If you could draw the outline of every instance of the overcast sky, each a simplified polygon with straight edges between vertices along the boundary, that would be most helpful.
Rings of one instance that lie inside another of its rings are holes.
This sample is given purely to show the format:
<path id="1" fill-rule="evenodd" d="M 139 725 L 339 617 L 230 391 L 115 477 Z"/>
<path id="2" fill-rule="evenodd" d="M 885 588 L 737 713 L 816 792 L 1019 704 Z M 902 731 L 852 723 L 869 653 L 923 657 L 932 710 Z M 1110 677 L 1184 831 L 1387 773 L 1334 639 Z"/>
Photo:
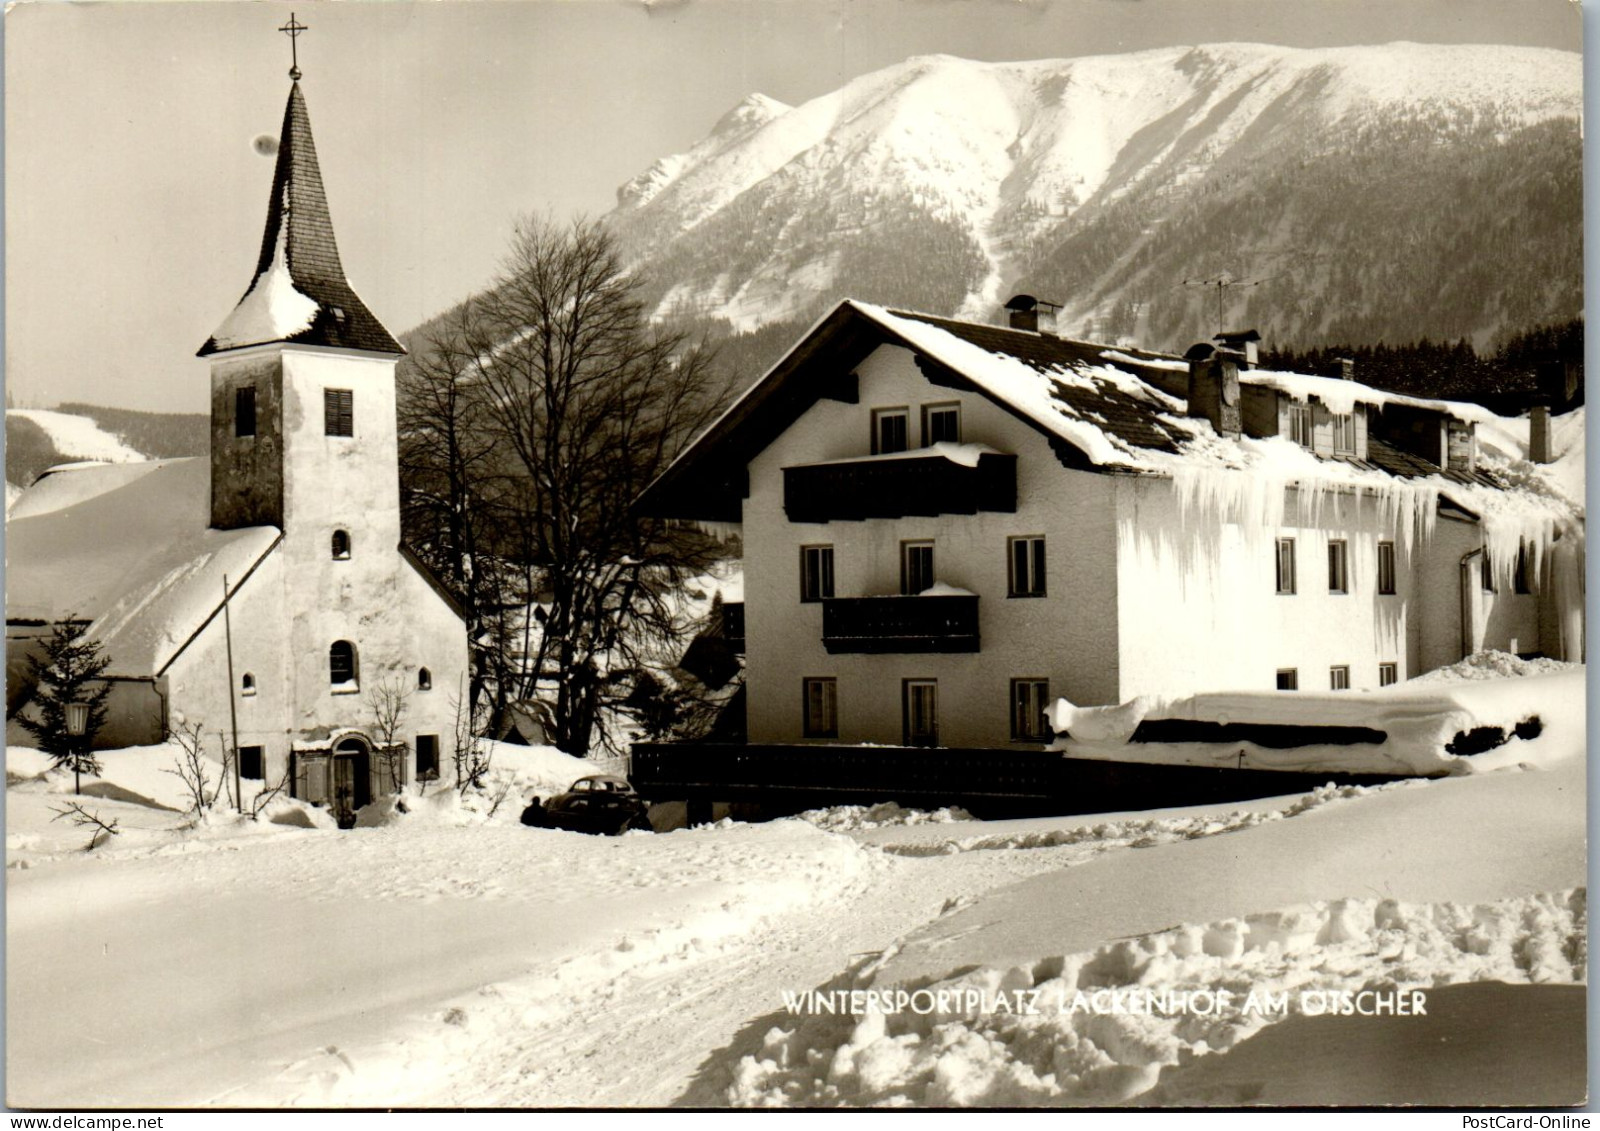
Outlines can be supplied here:
<path id="1" fill-rule="evenodd" d="M 278 130 L 288 86 L 289 42 L 275 30 L 294 9 L 311 30 L 298 40 L 306 95 L 343 260 L 355 289 L 393 332 L 401 333 L 480 287 L 492 274 L 514 217 L 528 211 L 603 213 L 613 205 L 615 188 L 660 157 L 690 147 L 735 103 L 754 90 L 794 105 L 910 55 L 941 52 L 988 60 L 1067 57 L 1230 40 L 1313 46 L 1416 40 L 1579 48 L 1579 9 L 1567 0 L 659 0 L 529 0 L 513 3 L 275 3 L 21 4 L 6 16 L 6 379 L 18 403 L 44 407 L 71 400 L 159 410 L 205 411 L 208 368 L 192 356 L 250 283 L 273 165 L 251 142 Z"/>

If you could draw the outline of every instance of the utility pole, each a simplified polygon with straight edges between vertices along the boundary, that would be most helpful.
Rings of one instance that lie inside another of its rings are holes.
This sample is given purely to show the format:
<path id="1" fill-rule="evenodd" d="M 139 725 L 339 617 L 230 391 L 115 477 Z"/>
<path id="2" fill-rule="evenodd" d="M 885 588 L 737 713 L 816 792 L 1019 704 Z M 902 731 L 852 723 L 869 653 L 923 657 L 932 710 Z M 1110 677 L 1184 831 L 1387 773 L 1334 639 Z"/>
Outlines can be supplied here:
<path id="1" fill-rule="evenodd" d="M 234 796 L 236 811 L 242 812 L 242 788 L 237 725 L 236 694 L 231 633 L 231 619 L 229 607 L 230 590 L 227 576 L 223 576 L 223 608 L 225 631 L 225 641 L 231 729 L 232 733 L 232 758 L 234 769 Z"/>

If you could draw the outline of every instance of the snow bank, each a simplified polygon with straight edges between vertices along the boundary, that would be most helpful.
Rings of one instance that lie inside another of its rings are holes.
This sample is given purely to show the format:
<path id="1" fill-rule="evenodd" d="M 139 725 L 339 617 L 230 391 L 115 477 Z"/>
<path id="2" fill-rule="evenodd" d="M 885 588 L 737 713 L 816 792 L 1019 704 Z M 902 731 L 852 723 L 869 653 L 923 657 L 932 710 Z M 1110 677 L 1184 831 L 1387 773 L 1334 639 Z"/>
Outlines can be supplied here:
<path id="1" fill-rule="evenodd" d="M 1493 657 L 1465 662 L 1470 671 L 1485 665 L 1485 677 L 1410 681 L 1374 691 L 1325 692 L 1209 692 L 1172 700 L 1144 697 L 1115 708 L 1080 708 L 1063 699 L 1052 704 L 1048 717 L 1058 736 L 1051 748 L 1075 759 L 1256 769 L 1412 775 L 1472 774 L 1519 764 L 1543 764 L 1581 750 L 1585 729 L 1586 678 L 1583 665 L 1523 664 L 1522 671 L 1550 673 L 1500 679 L 1497 675 L 1517 668 Z M 1287 747 L 1264 746 L 1235 731 L 1211 741 L 1128 741 L 1141 722 L 1181 720 L 1226 726 L 1356 728 L 1382 740 L 1322 741 Z M 1502 733 L 1493 748 L 1479 753 L 1451 752 L 1462 736 L 1496 729 Z"/>
<path id="2" fill-rule="evenodd" d="M 938 824 L 973 821 L 974 817 L 959 807 L 946 807 L 931 811 L 907 809 L 894 802 L 883 802 L 871 806 L 847 805 L 806 811 L 797 815 L 797 819 L 828 831 L 837 832 L 927 824 Z"/>
<path id="3" fill-rule="evenodd" d="M 1474 654 L 1458 662 L 1415 677 L 1407 682 L 1408 687 L 1434 684 L 1558 674 L 1583 670 L 1584 664 L 1547 658 L 1522 659 L 1511 654 L 1492 649 Z"/>
<path id="4" fill-rule="evenodd" d="M 983 968 L 918 986 L 877 986 L 870 966 L 825 986 L 823 1000 L 847 1011 L 835 1013 L 801 997 L 802 1015 L 772 1027 L 758 1052 L 739 1061 L 726 1097 L 737 1106 L 1045 1106 L 1119 1103 L 1142 1094 L 1158 1081 L 1161 1069 L 1231 1048 L 1263 1028 L 1291 1017 L 1378 1006 L 1379 997 L 1425 1011 L 1427 989 L 1464 982 L 1582 983 L 1586 902 L 1582 889 L 1471 905 L 1402 903 L 1391 899 L 1345 898 L 1177 927 L 1011 968 Z"/>

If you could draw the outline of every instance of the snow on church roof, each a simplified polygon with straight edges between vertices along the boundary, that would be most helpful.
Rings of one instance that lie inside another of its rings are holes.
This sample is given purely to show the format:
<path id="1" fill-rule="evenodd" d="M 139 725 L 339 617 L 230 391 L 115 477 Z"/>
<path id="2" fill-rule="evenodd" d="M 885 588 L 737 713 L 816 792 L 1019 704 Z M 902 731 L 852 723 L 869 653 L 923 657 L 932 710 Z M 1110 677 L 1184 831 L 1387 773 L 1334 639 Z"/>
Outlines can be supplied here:
<path id="1" fill-rule="evenodd" d="M 276 527 L 252 527 L 226 531 L 209 529 L 209 460 L 197 457 L 128 465 L 87 466 L 53 473 L 23 494 L 6 526 L 6 593 L 8 622 L 52 622 L 70 617 L 92 622 L 89 631 L 112 660 L 106 674 L 130 677 L 156 676 L 221 606 L 224 574 L 235 588 L 281 537 Z"/>
<path id="2" fill-rule="evenodd" d="M 397 354 L 406 352 L 349 286 L 339 255 L 303 94 L 297 81 L 292 85 L 285 111 L 265 228 L 253 282 L 228 317 L 199 351 L 200 356 L 252 345 L 283 341 Z"/>

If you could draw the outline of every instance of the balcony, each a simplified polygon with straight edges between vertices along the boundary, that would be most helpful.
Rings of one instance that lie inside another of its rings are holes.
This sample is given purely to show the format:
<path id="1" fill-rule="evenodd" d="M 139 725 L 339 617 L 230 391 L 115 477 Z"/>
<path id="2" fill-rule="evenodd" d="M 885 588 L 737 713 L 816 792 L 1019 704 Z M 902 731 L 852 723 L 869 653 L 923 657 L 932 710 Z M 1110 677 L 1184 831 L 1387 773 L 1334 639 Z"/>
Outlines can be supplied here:
<path id="1" fill-rule="evenodd" d="M 978 596 L 969 594 L 958 595 L 834 598 L 823 601 L 823 642 L 829 654 L 852 653 L 969 653 L 979 651 Z"/>
<path id="2" fill-rule="evenodd" d="M 1014 513 L 1016 509 L 1016 456 L 982 449 L 977 445 L 937 444 L 930 448 L 842 461 L 784 468 L 784 507 L 789 521 L 816 523 L 987 512 Z"/>

